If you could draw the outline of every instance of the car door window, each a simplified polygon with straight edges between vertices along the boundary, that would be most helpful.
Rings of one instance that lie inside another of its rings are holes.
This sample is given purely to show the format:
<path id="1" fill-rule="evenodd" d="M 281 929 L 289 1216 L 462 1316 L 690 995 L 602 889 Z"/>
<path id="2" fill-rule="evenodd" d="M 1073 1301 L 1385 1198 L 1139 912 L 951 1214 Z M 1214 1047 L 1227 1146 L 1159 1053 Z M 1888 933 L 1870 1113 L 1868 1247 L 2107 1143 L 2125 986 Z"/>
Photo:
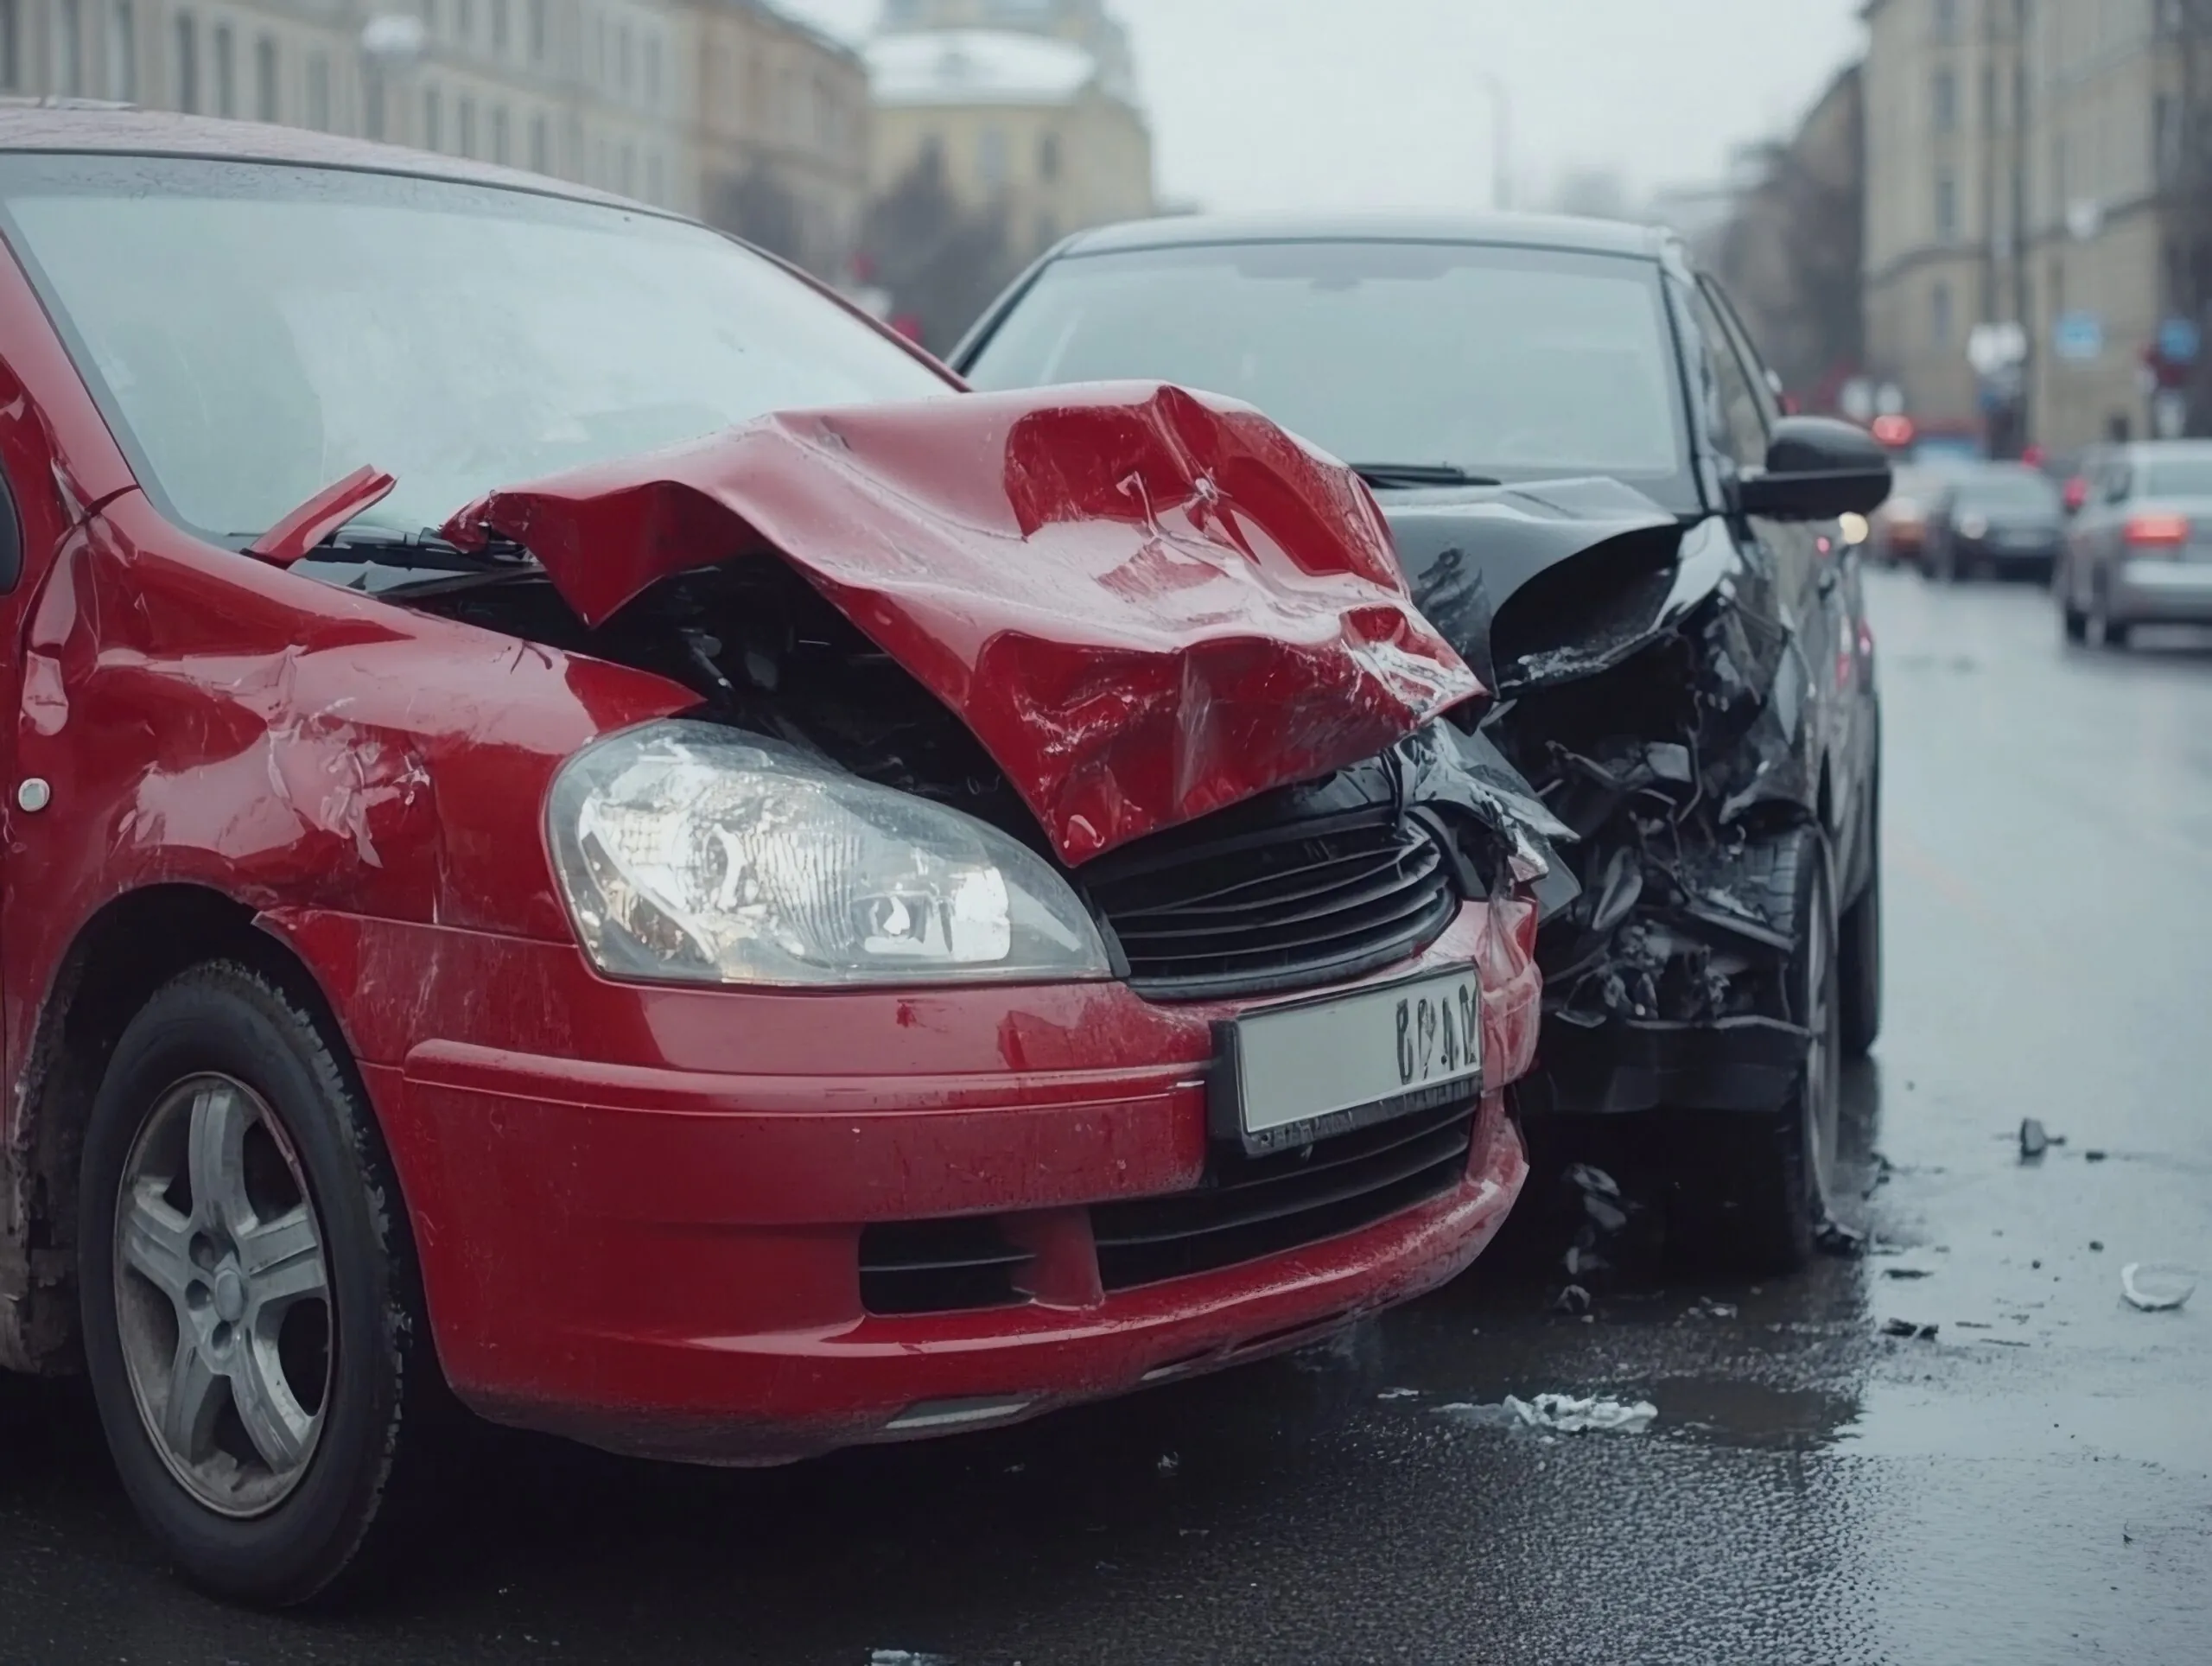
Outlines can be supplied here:
<path id="1" fill-rule="evenodd" d="M 1700 288 L 1691 292 L 1690 302 L 1699 336 L 1702 339 L 1702 401 L 1705 418 L 1713 446 L 1743 471 L 1764 467 L 1767 445 L 1767 420 L 1761 391 L 1738 357 L 1726 325 L 1709 296 Z"/>

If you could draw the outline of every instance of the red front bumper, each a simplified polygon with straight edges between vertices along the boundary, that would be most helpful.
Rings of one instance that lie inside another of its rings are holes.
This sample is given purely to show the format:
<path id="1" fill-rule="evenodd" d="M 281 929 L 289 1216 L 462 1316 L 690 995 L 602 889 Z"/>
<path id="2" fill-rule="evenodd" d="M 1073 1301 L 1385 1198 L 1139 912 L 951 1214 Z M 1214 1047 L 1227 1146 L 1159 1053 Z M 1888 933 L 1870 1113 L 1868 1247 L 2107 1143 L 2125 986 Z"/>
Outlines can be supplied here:
<path id="1" fill-rule="evenodd" d="M 1192 1192 L 1207 1172 L 1205 1081 L 1223 1005 L 1154 1006 L 1117 985 L 812 995 L 636 989 L 595 978 L 574 950 L 324 919 L 292 932 L 345 989 L 424 956 L 451 995 L 426 995 L 412 1012 L 451 1012 L 437 1040 L 406 1039 L 367 1011 L 349 1024 L 407 1196 L 442 1364 L 461 1397 L 486 1415 L 621 1450 L 707 1461 L 774 1462 L 839 1446 L 1007 1421 L 1282 1349 L 1446 1281 L 1472 1261 L 1502 1224 L 1526 1175 L 1525 1158 L 1497 1090 L 1529 1066 L 1539 1006 L 1529 908 L 1470 906 L 1422 963 L 1476 963 L 1484 972 L 1488 1093 L 1458 1183 L 1369 1225 L 1237 1264 L 1119 1290 L 1101 1290 L 1090 1206 Z M 858 1258 L 864 1226 L 949 1217 L 988 1217 L 1034 1256 L 1016 1306 L 894 1317 L 865 1310 Z"/>

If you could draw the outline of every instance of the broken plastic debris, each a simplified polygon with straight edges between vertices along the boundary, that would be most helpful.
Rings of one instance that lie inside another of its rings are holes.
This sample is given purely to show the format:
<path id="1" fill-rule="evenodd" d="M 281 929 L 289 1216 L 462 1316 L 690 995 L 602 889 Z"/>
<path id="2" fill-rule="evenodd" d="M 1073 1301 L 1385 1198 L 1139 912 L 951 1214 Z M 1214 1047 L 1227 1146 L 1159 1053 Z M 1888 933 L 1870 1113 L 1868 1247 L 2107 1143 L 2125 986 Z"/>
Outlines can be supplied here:
<path id="1" fill-rule="evenodd" d="M 1657 1415 L 1657 1408 L 1649 1402 L 1626 1402 L 1595 1396 L 1582 1398 L 1548 1391 L 1524 1400 L 1509 1394 L 1497 1405 L 1457 1403 L 1439 1408 L 1439 1411 L 1463 1422 L 1488 1427 L 1522 1427 L 1571 1434 L 1592 1432 L 1635 1434 L 1646 1431 Z"/>
<path id="2" fill-rule="evenodd" d="M 1883 1334 L 1904 1339 L 1930 1340 L 1936 1339 L 1940 1327 L 1937 1324 L 1921 1324 L 1901 1318 L 1892 1318 L 1885 1322 L 1883 1327 Z"/>
<path id="3" fill-rule="evenodd" d="M 1838 1258 L 1857 1258 L 1866 1251 L 1866 1237 L 1858 1230 L 1832 1218 L 1823 1223 L 1816 1230 L 1815 1247 L 1821 1255 Z"/>
<path id="4" fill-rule="evenodd" d="M 2039 1120 L 2031 1117 L 2023 1119 L 2019 1128 L 2018 1139 L 2019 1154 L 2023 1161 L 2041 1159 L 2050 1142 L 2047 1131 Z"/>
<path id="5" fill-rule="evenodd" d="M 895 1649 L 875 1649 L 871 1651 L 868 1666 L 951 1666 L 950 1657 L 941 1655 Z"/>
<path id="6" fill-rule="evenodd" d="M 2195 1292 L 2196 1278 L 2193 1269 L 2171 1262 L 2137 1262 L 2126 1264 L 2121 1272 L 2122 1292 L 2127 1302 L 2145 1312 L 2167 1311 L 2180 1308 Z"/>
<path id="7" fill-rule="evenodd" d="M 1173 1475 L 1179 1470 L 1182 1461 L 1178 1453 L 1168 1452 L 1161 1454 L 1157 1461 L 1156 1467 L 1159 1473 L 1164 1476 Z"/>
<path id="8" fill-rule="evenodd" d="M 2090 1149 L 2084 1152 L 2085 1160 L 2090 1162 L 2101 1162 L 2107 1160 L 2107 1153 L 2101 1149 Z"/>
<path id="9" fill-rule="evenodd" d="M 1422 1391 L 1417 1389 L 1406 1387 L 1392 1387 L 1381 1391 L 1377 1396 L 1379 1400 L 1389 1402 L 1418 1398 Z"/>
<path id="10" fill-rule="evenodd" d="M 1896 1267 L 1883 1269 L 1885 1277 L 1898 1280 L 1917 1280 L 1932 1276 L 1932 1269 L 1916 1267 Z"/>
<path id="11" fill-rule="evenodd" d="M 1737 1318 L 1739 1310 L 1736 1304 L 1722 1302 L 1709 1297 L 1700 1297 L 1696 1304 L 1689 1310 L 1690 1316 L 1725 1319 Z"/>
<path id="12" fill-rule="evenodd" d="M 1553 1311 L 1573 1316 L 1578 1316 L 1588 1313 L 1592 1304 L 1592 1297 L 1587 1290 L 1580 1285 L 1569 1284 L 1560 1290 L 1551 1304 Z"/>

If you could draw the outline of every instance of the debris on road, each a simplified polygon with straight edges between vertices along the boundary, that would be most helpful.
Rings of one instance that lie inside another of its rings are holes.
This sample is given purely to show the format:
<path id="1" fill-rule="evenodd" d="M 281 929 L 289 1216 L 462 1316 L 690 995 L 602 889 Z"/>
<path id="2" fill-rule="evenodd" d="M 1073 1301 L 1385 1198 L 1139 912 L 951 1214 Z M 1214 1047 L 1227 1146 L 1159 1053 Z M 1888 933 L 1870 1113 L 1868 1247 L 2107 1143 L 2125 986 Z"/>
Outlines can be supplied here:
<path id="1" fill-rule="evenodd" d="M 2102 1162 L 2107 1160 L 2108 1154 L 2105 1150 L 2094 1148 L 2085 1151 L 2084 1155 L 2085 1160 L 2091 1162 Z"/>
<path id="2" fill-rule="evenodd" d="M 1178 1453 L 1167 1452 L 1161 1454 L 1157 1460 L 1156 1466 L 1158 1472 L 1163 1476 L 1172 1476 L 1180 1470 L 1182 1461 Z"/>
<path id="3" fill-rule="evenodd" d="M 1866 1253 L 1866 1239 L 1863 1233 L 1830 1218 L 1817 1230 L 1815 1246 L 1821 1255 L 1838 1258 L 1857 1258 Z"/>
<path id="4" fill-rule="evenodd" d="M 2196 1280 L 2192 1269 L 2171 1262 L 2130 1263 L 2122 1268 L 2121 1282 L 2124 1297 L 2133 1306 L 2145 1312 L 2169 1311 L 2180 1308 L 2195 1292 Z"/>
<path id="5" fill-rule="evenodd" d="M 1893 1318 L 1885 1322 L 1882 1333 L 1888 1336 L 1910 1339 L 1934 1340 L 1937 1336 L 1940 1327 L 1938 1324 L 1922 1324 L 1901 1318 Z"/>
<path id="6" fill-rule="evenodd" d="M 1896 1267 L 1883 1269 L 1885 1277 L 1896 1280 L 1918 1280 L 1932 1276 L 1932 1269 L 1916 1267 Z"/>
<path id="7" fill-rule="evenodd" d="M 1377 1396 L 1380 1401 L 1389 1402 L 1419 1398 L 1422 1391 L 1417 1389 L 1407 1387 L 1392 1387 L 1381 1391 Z"/>
<path id="8" fill-rule="evenodd" d="M 1569 1316 L 1581 1316 L 1589 1313 L 1592 1300 L 1588 1290 L 1580 1285 L 1570 1284 L 1562 1288 L 1550 1304 L 1552 1311 Z"/>
<path id="9" fill-rule="evenodd" d="M 1689 1310 L 1689 1317 L 1728 1319 L 1737 1318 L 1739 1310 L 1736 1304 L 1721 1302 L 1708 1296 L 1700 1298 Z"/>
<path id="10" fill-rule="evenodd" d="M 940 1655 L 896 1649 L 875 1649 L 871 1651 L 868 1666 L 951 1666 L 950 1657 Z"/>
<path id="11" fill-rule="evenodd" d="M 2039 1160 L 2052 1143 L 2063 1143 L 2063 1138 L 2055 1141 L 2039 1120 L 2031 1117 L 2023 1119 L 2019 1128 L 2018 1137 L 2019 1155 L 2023 1161 Z"/>
<path id="12" fill-rule="evenodd" d="M 1522 1427 L 1566 1434 L 1598 1433 L 1642 1434 L 1657 1417 L 1656 1406 L 1647 1401 L 1626 1402 L 1593 1396 L 1584 1398 L 1548 1391 L 1525 1400 L 1508 1394 L 1498 1404 L 1454 1403 L 1438 1408 L 1439 1411 L 1460 1421 L 1481 1427 Z"/>

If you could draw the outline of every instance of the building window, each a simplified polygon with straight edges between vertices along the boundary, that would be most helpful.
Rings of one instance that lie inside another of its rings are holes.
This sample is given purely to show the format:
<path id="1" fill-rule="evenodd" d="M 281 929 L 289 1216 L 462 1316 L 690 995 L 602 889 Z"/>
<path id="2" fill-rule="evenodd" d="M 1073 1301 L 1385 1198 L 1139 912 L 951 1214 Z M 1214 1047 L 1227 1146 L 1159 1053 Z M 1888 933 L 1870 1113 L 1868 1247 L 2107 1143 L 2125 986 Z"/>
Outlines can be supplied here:
<path id="1" fill-rule="evenodd" d="M 510 126 L 508 111 L 504 105 L 493 106 L 490 117 L 491 160 L 504 165 L 510 161 Z"/>
<path id="2" fill-rule="evenodd" d="M 1008 175 L 1008 148 L 1007 134 L 1003 129 L 995 126 L 985 128 L 980 136 L 977 155 L 977 168 L 979 181 L 985 189 L 995 191 L 1006 184 Z"/>
<path id="3" fill-rule="evenodd" d="M 531 60 L 534 62 L 543 62 L 547 55 L 548 45 L 548 27 L 547 0 L 529 0 L 528 24 Z"/>
<path id="4" fill-rule="evenodd" d="M 1959 124 L 1956 77 L 1952 70 L 1944 67 L 1935 72 L 1932 80 L 1932 118 L 1935 130 L 1941 134 L 1956 132 Z"/>
<path id="5" fill-rule="evenodd" d="M 1058 135 L 1049 132 L 1040 137 L 1038 152 L 1038 172 L 1040 179 L 1047 182 L 1058 181 L 1061 171 L 1061 149 Z"/>
<path id="6" fill-rule="evenodd" d="M 531 118 L 529 138 L 529 166 L 531 170 L 543 174 L 550 171 L 550 149 L 547 118 L 541 112 Z"/>
<path id="7" fill-rule="evenodd" d="M 1954 242 L 1958 235 L 1958 194 L 1955 178 L 1947 172 L 1939 175 L 1936 181 L 1935 207 L 1936 237 L 1938 243 L 1948 244 Z"/>
<path id="8" fill-rule="evenodd" d="M 423 103 L 423 142 L 424 149 L 435 151 L 442 149 L 442 108 L 440 91 L 435 86 L 424 88 Z"/>
<path id="9" fill-rule="evenodd" d="M 187 113 L 197 113 L 200 103 L 198 35 L 195 19 L 188 12 L 180 11 L 175 16 L 173 24 L 175 41 L 174 58 L 175 100 L 177 109 Z"/>
<path id="10" fill-rule="evenodd" d="M 510 0 L 491 0 L 491 22 L 492 44 L 493 52 L 503 58 L 508 54 L 510 45 Z"/>
<path id="11" fill-rule="evenodd" d="M 476 155 L 476 108 L 474 99 L 465 96 L 457 99 L 456 111 L 457 149 L 460 155 L 473 159 Z"/>
<path id="12" fill-rule="evenodd" d="M 134 0 L 113 0 L 106 42 L 108 67 L 107 84 L 110 96 L 125 102 L 135 102 L 138 99 Z"/>
<path id="13" fill-rule="evenodd" d="M 233 29 L 226 23 L 218 23 L 213 30 L 212 45 L 215 85 L 216 113 L 226 118 L 237 115 L 237 80 Z"/>
<path id="14" fill-rule="evenodd" d="M 273 123 L 279 119 L 278 59 L 276 44 L 273 38 L 264 35 L 257 41 L 256 48 L 256 116 L 261 121 Z"/>
<path id="15" fill-rule="evenodd" d="M 305 116 L 307 126 L 315 130 L 327 131 L 331 125 L 331 67 L 328 54 L 320 50 L 309 53 L 305 69 Z M 382 99 L 373 93 L 367 107 L 377 131 L 371 137 L 380 137 L 382 125 Z"/>
<path id="16" fill-rule="evenodd" d="M 80 0 L 57 0 L 54 52 L 55 60 L 54 79 L 56 91 L 67 98 L 83 95 L 83 35 Z"/>
<path id="17" fill-rule="evenodd" d="M 1939 281 L 1933 286 L 1930 295 L 1930 341 L 1937 347 L 1948 347 L 1951 341 L 1953 327 L 1952 297 L 1948 284 Z"/>

